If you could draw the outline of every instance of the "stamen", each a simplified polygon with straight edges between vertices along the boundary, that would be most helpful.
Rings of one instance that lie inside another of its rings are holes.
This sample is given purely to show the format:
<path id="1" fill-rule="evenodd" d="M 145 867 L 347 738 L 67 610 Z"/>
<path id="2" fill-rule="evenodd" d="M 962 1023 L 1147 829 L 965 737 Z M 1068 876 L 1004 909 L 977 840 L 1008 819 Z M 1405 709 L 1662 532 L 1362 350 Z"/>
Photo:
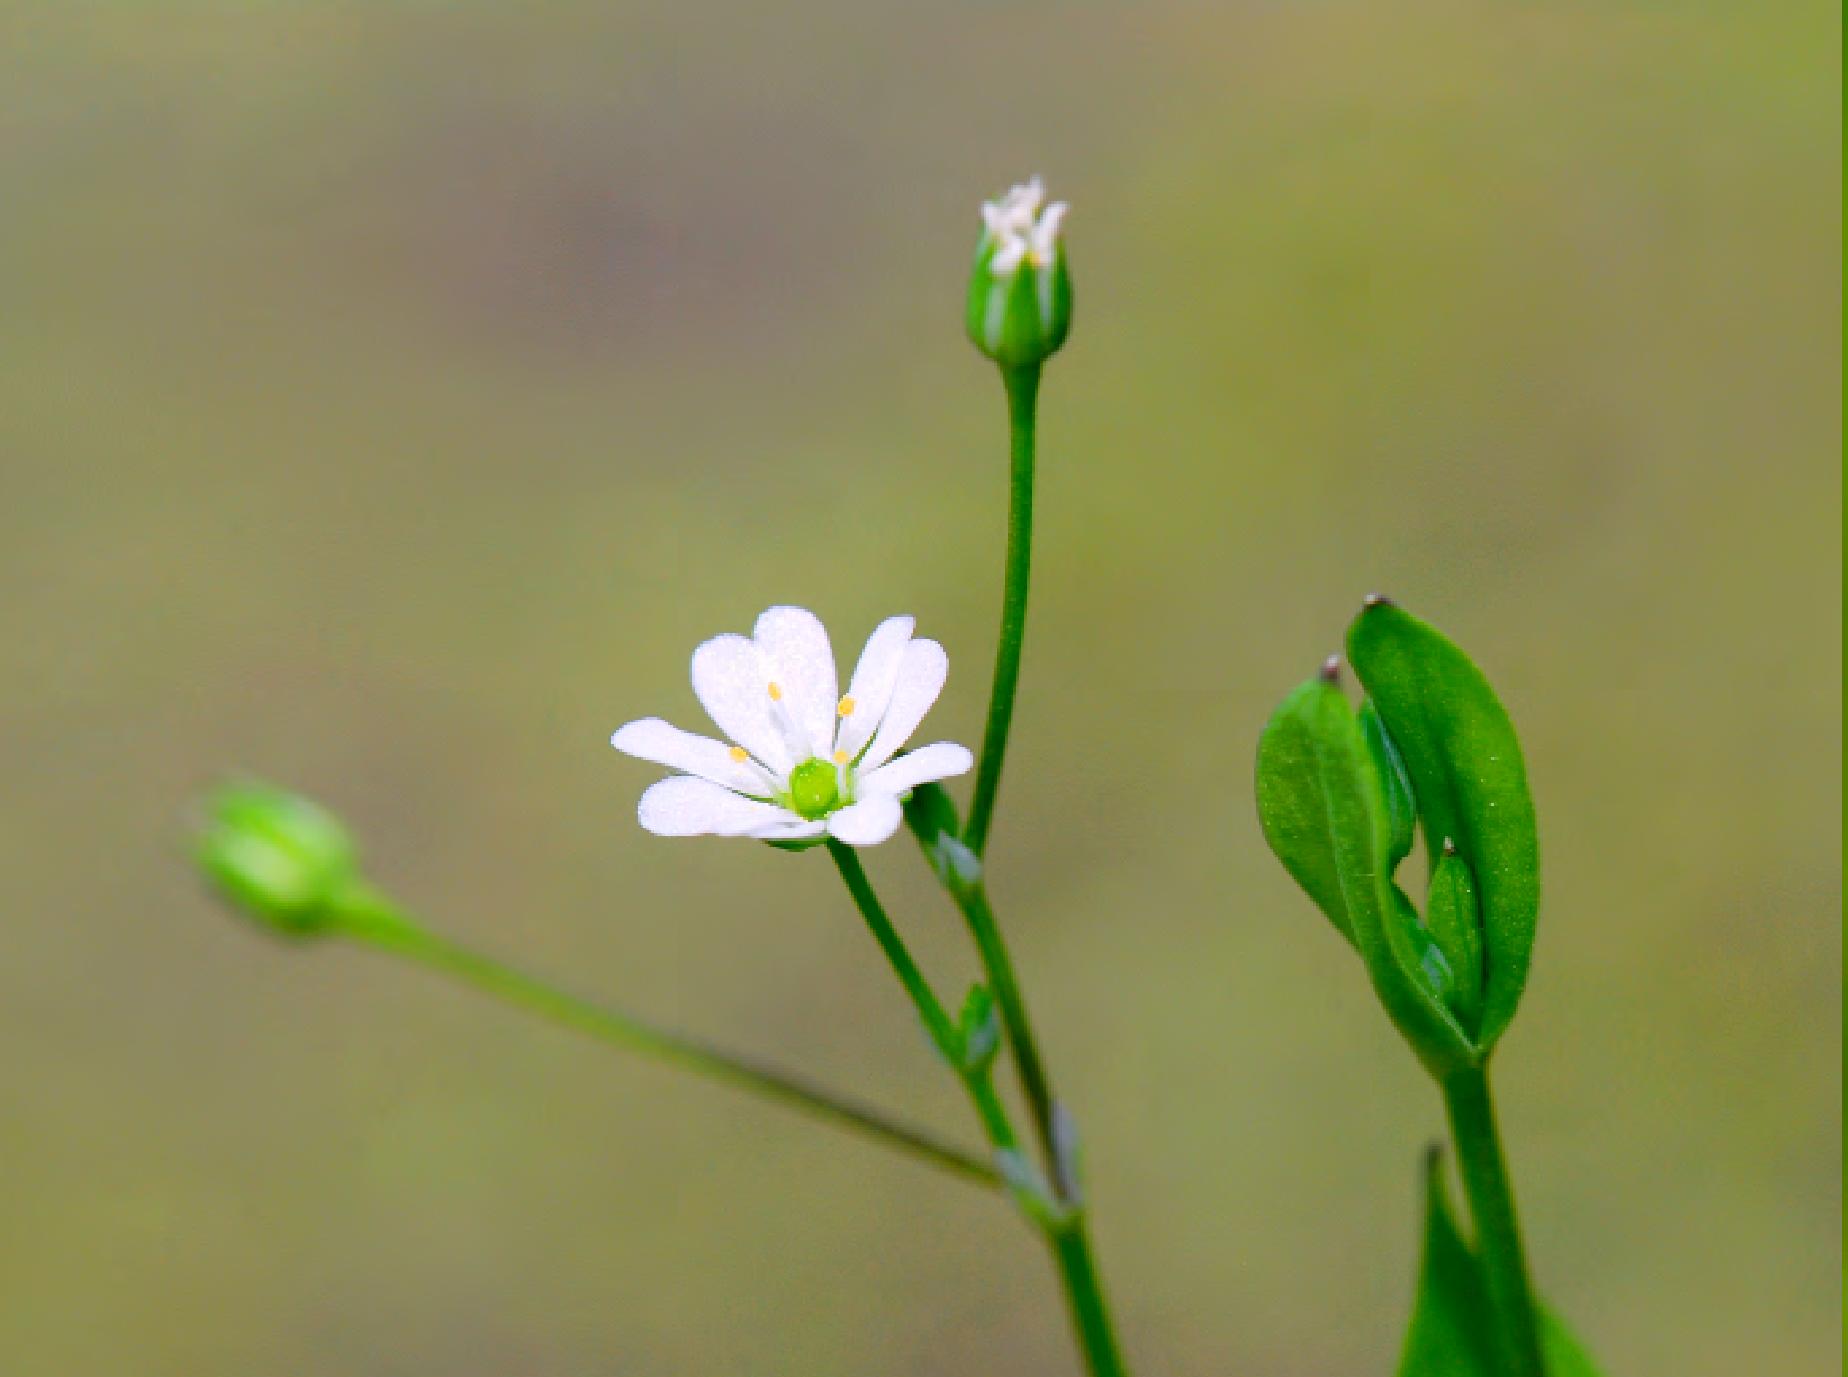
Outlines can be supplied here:
<path id="1" fill-rule="evenodd" d="M 850 696 L 845 696 L 840 701 L 838 708 L 838 715 L 843 719 L 851 716 L 855 710 L 856 706 L 855 700 Z"/>
<path id="2" fill-rule="evenodd" d="M 783 691 L 778 683 L 771 681 L 768 685 L 768 693 L 771 700 L 780 702 L 783 697 Z"/>
<path id="3" fill-rule="evenodd" d="M 838 765 L 844 765 L 848 763 L 850 758 L 849 753 L 844 750 L 836 750 L 833 754 L 833 761 Z"/>
<path id="4" fill-rule="evenodd" d="M 734 745 L 730 748 L 729 753 L 730 759 L 737 763 L 744 763 L 748 758 L 748 752 L 741 746 Z"/>

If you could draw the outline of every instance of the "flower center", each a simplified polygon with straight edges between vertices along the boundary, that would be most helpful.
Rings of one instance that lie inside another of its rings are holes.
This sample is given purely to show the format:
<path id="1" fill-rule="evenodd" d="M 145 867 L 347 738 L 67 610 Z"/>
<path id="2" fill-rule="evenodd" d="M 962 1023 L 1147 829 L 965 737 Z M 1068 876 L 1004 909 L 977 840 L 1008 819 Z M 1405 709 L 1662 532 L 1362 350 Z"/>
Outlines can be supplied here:
<path id="1" fill-rule="evenodd" d="M 823 818 L 840 804 L 839 773 L 836 765 L 818 758 L 812 758 L 795 767 L 789 778 L 790 803 L 794 811 L 810 821 Z"/>

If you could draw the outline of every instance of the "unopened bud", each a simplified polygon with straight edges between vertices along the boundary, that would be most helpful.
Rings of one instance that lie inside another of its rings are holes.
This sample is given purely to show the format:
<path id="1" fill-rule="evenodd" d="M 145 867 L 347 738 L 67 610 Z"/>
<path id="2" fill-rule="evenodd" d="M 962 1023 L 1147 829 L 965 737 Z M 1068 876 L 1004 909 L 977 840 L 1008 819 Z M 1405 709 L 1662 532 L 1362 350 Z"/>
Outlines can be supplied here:
<path id="1" fill-rule="evenodd" d="M 1068 207 L 1062 201 L 1046 205 L 1043 183 L 1037 177 L 982 207 L 984 225 L 973 266 L 967 302 L 966 329 L 975 346 L 1006 369 L 1037 366 L 1062 346 L 1069 331 L 1072 311 L 1072 290 L 1060 228 Z"/>
<path id="2" fill-rule="evenodd" d="M 196 843 L 199 863 L 220 890 L 242 913 L 288 935 L 305 936 L 326 932 L 339 918 L 341 902 L 358 890 L 355 848 L 346 830 L 330 813 L 303 797 L 264 785 L 240 784 L 222 789 L 208 801 L 206 824 Z"/>

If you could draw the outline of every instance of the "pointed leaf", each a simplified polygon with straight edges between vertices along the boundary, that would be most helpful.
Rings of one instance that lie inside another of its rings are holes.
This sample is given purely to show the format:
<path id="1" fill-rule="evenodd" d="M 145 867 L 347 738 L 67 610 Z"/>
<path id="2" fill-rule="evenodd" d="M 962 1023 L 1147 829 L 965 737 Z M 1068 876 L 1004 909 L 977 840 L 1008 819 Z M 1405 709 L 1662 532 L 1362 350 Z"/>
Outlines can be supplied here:
<path id="1" fill-rule="evenodd" d="M 1457 1225 L 1444 1179 L 1440 1152 L 1433 1147 L 1424 1159 L 1425 1233 L 1418 1290 L 1398 1370 L 1399 1377 L 1500 1377 L 1488 1294 L 1475 1253 Z M 1548 1377 L 1600 1377 L 1599 1369 L 1557 1316 L 1541 1306 L 1541 1336 Z"/>
<path id="2" fill-rule="evenodd" d="M 1478 1043 L 1487 1051 L 1511 1021 L 1526 980 L 1538 908 L 1538 852 L 1535 819 L 1521 752 L 1509 717 L 1481 672 L 1460 649 L 1431 627 L 1385 601 L 1374 600 L 1357 617 L 1348 634 L 1348 655 L 1404 764 L 1434 867 L 1445 839 L 1452 839 L 1475 880 L 1482 913 L 1485 956 L 1484 1010 Z"/>
<path id="3" fill-rule="evenodd" d="M 1409 902 L 1390 880 L 1390 825 L 1385 790 L 1355 714 L 1337 683 L 1323 676 L 1296 690 L 1277 711 L 1259 739 L 1257 793 L 1262 830 L 1276 855 L 1360 954 L 1384 1009 L 1433 1074 L 1438 1076 L 1475 1063 L 1475 1050 L 1430 983 L 1418 940 L 1423 934 Z"/>
<path id="4" fill-rule="evenodd" d="M 1260 824 L 1265 838 L 1284 867 L 1351 945 L 1355 941 L 1340 878 L 1318 747 L 1314 733 L 1314 703 L 1330 686 L 1311 680 L 1292 693 L 1276 711 L 1261 735 L 1257 756 L 1256 787 Z"/>
<path id="5" fill-rule="evenodd" d="M 1399 1365 L 1399 1377 L 1494 1377 L 1496 1347 L 1486 1286 L 1474 1255 L 1455 1224 L 1443 1178 L 1441 1155 L 1435 1148 L 1426 1153 L 1424 1176 L 1425 1212 L 1423 1254 L 1413 1313 Z"/>

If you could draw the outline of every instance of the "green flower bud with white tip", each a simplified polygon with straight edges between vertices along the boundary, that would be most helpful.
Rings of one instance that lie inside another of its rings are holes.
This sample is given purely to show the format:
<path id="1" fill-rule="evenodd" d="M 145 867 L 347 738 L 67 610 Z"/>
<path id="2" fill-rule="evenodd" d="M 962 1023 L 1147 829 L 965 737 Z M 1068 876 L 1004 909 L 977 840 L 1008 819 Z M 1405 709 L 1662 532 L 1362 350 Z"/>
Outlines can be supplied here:
<path id="1" fill-rule="evenodd" d="M 267 785 L 238 783 L 219 790 L 208 802 L 206 823 L 197 841 L 198 862 L 227 899 L 244 914 L 287 936 L 302 937 L 324 934 L 339 925 L 344 905 L 361 895 L 355 847 L 338 819 L 306 798 Z"/>
<path id="2" fill-rule="evenodd" d="M 1068 207 L 1063 201 L 1046 204 L 1043 183 L 1036 177 L 981 207 L 984 226 L 972 271 L 966 309 L 966 332 L 979 350 L 1005 368 L 1036 367 L 1062 346 L 1069 332 L 1072 310 L 1072 291 L 1061 230 Z"/>

